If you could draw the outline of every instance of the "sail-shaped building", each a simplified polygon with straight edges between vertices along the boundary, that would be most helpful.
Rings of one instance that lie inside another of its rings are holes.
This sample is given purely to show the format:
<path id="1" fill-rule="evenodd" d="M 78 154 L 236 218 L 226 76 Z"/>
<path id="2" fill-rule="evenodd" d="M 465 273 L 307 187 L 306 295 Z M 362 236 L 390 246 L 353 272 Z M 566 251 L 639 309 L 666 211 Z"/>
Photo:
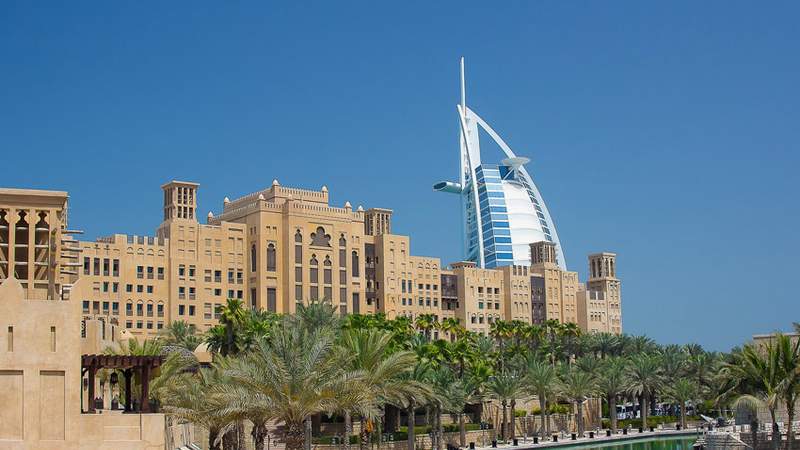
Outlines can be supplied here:
<path id="1" fill-rule="evenodd" d="M 457 107 L 460 130 L 460 165 L 458 181 L 442 181 L 434 185 L 435 190 L 459 195 L 462 203 L 464 247 L 464 258 L 484 268 L 492 268 L 509 265 L 530 265 L 530 244 L 534 242 L 547 241 L 555 244 L 558 265 L 565 270 L 566 263 L 554 222 L 532 177 L 524 166 L 531 160 L 516 155 L 508 145 L 487 122 L 466 105 L 464 61 L 461 57 L 461 102 Z M 479 134 L 482 129 L 500 148 L 506 157 L 498 162 L 484 161 L 481 154 Z"/>

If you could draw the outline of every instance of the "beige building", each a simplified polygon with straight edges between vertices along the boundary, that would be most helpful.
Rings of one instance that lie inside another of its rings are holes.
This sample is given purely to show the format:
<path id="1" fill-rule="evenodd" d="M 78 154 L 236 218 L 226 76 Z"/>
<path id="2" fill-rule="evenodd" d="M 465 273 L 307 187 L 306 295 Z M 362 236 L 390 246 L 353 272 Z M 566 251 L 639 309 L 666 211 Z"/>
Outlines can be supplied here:
<path id="1" fill-rule="evenodd" d="M 14 269 L 29 297 L 52 298 L 67 294 L 78 275 L 86 281 L 87 291 L 79 301 L 83 317 L 115 324 L 137 336 L 152 336 L 173 320 L 184 320 L 203 331 L 218 323 L 220 307 L 230 298 L 241 299 L 248 307 L 279 313 L 293 313 L 300 303 L 324 299 L 339 307 L 341 313 L 385 313 L 388 318 L 403 316 L 413 319 L 429 313 L 439 320 L 455 317 L 471 331 L 487 332 L 495 320 L 516 320 L 540 325 L 548 320 L 576 323 L 585 331 L 621 332 L 619 280 L 615 276 L 615 254 L 605 253 L 590 256 L 590 277 L 586 287 L 579 282 L 577 273 L 560 269 L 555 245 L 549 242 L 531 243 L 532 265 L 482 269 L 464 261 L 444 268 L 439 258 L 413 255 L 410 237 L 392 233 L 392 209 L 352 207 L 348 201 L 341 207 L 330 206 L 328 189 L 312 190 L 284 187 L 275 181 L 267 188 L 233 200 L 224 199 L 219 214 L 208 213 L 204 224 L 197 221 L 198 183 L 173 180 L 163 185 L 162 221 L 152 236 L 114 235 L 91 242 L 74 241 L 64 226 L 50 226 L 47 219 L 66 217 L 66 193 L 25 190 L 3 190 L 0 196 L 0 280 Z M 32 216 L 38 217 L 39 226 L 25 227 Z"/>

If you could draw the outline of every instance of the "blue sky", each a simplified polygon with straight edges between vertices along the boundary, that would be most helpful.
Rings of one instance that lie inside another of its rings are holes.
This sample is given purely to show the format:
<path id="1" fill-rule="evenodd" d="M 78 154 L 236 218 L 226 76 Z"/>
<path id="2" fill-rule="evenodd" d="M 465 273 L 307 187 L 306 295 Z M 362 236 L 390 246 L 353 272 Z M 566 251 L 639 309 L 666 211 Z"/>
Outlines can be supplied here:
<path id="1" fill-rule="evenodd" d="M 0 2 L 0 153 L 3 157 L 1 186 L 69 190 L 72 226 L 85 229 L 89 238 L 115 233 L 152 234 L 161 217 L 159 184 L 173 178 L 201 182 L 200 211 L 219 210 L 224 196 L 232 198 L 268 186 L 274 177 L 285 185 L 309 188 L 330 187 L 332 203 L 394 208 L 394 231 L 412 236 L 412 252 L 454 261 L 460 257 L 459 206 L 453 197 L 432 192 L 431 182 L 457 176 L 458 57 L 466 55 L 469 103 L 521 154 L 533 158 L 529 167 L 554 217 L 570 267 L 585 277 L 588 252 L 615 250 L 623 283 L 624 329 L 668 343 L 697 342 L 720 351 L 742 343 L 752 334 L 786 328 L 800 318 L 797 292 L 800 216 L 797 181 L 800 105 L 800 4 L 793 2 L 688 1 L 684 2 L 409 2 L 55 2 Z"/>

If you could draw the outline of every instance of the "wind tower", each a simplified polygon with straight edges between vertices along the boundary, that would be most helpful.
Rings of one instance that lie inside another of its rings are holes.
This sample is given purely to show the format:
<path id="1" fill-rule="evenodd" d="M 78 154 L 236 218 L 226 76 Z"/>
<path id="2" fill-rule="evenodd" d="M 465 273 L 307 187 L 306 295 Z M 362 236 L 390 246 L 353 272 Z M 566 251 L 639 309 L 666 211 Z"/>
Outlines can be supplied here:
<path id="1" fill-rule="evenodd" d="M 459 195 L 462 202 L 464 259 L 475 262 L 481 268 L 493 268 L 508 265 L 530 265 L 530 243 L 544 241 L 554 243 L 558 266 L 566 270 L 566 263 L 555 225 L 540 193 L 525 165 L 531 161 L 527 158 L 517 156 L 495 130 L 466 104 L 465 64 L 462 56 L 460 66 L 461 102 L 457 106 L 459 125 L 460 163 L 458 181 L 440 181 L 433 186 L 434 190 Z M 482 163 L 479 130 L 483 130 L 500 148 L 506 157 L 498 163 Z"/>

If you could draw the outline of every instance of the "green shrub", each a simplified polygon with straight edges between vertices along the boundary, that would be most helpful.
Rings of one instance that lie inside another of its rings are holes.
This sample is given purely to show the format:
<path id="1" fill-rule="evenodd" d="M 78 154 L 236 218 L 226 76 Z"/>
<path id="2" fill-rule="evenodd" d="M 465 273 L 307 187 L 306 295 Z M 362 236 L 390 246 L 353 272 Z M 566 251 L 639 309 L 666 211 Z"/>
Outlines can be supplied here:
<path id="1" fill-rule="evenodd" d="M 527 411 L 523 410 L 515 410 L 514 413 L 515 417 L 523 417 L 527 415 Z"/>
<path id="2" fill-rule="evenodd" d="M 661 424 L 670 424 L 680 422 L 680 417 L 670 416 L 649 416 L 647 422 L 649 427 L 656 427 Z M 642 423 L 641 417 L 634 419 L 630 419 L 618 420 L 617 424 L 618 428 L 625 428 L 630 427 L 635 429 L 640 427 Z M 610 428 L 610 419 L 602 419 L 602 428 Z M 697 420 L 700 418 L 696 416 L 687 416 L 687 421 Z"/>

